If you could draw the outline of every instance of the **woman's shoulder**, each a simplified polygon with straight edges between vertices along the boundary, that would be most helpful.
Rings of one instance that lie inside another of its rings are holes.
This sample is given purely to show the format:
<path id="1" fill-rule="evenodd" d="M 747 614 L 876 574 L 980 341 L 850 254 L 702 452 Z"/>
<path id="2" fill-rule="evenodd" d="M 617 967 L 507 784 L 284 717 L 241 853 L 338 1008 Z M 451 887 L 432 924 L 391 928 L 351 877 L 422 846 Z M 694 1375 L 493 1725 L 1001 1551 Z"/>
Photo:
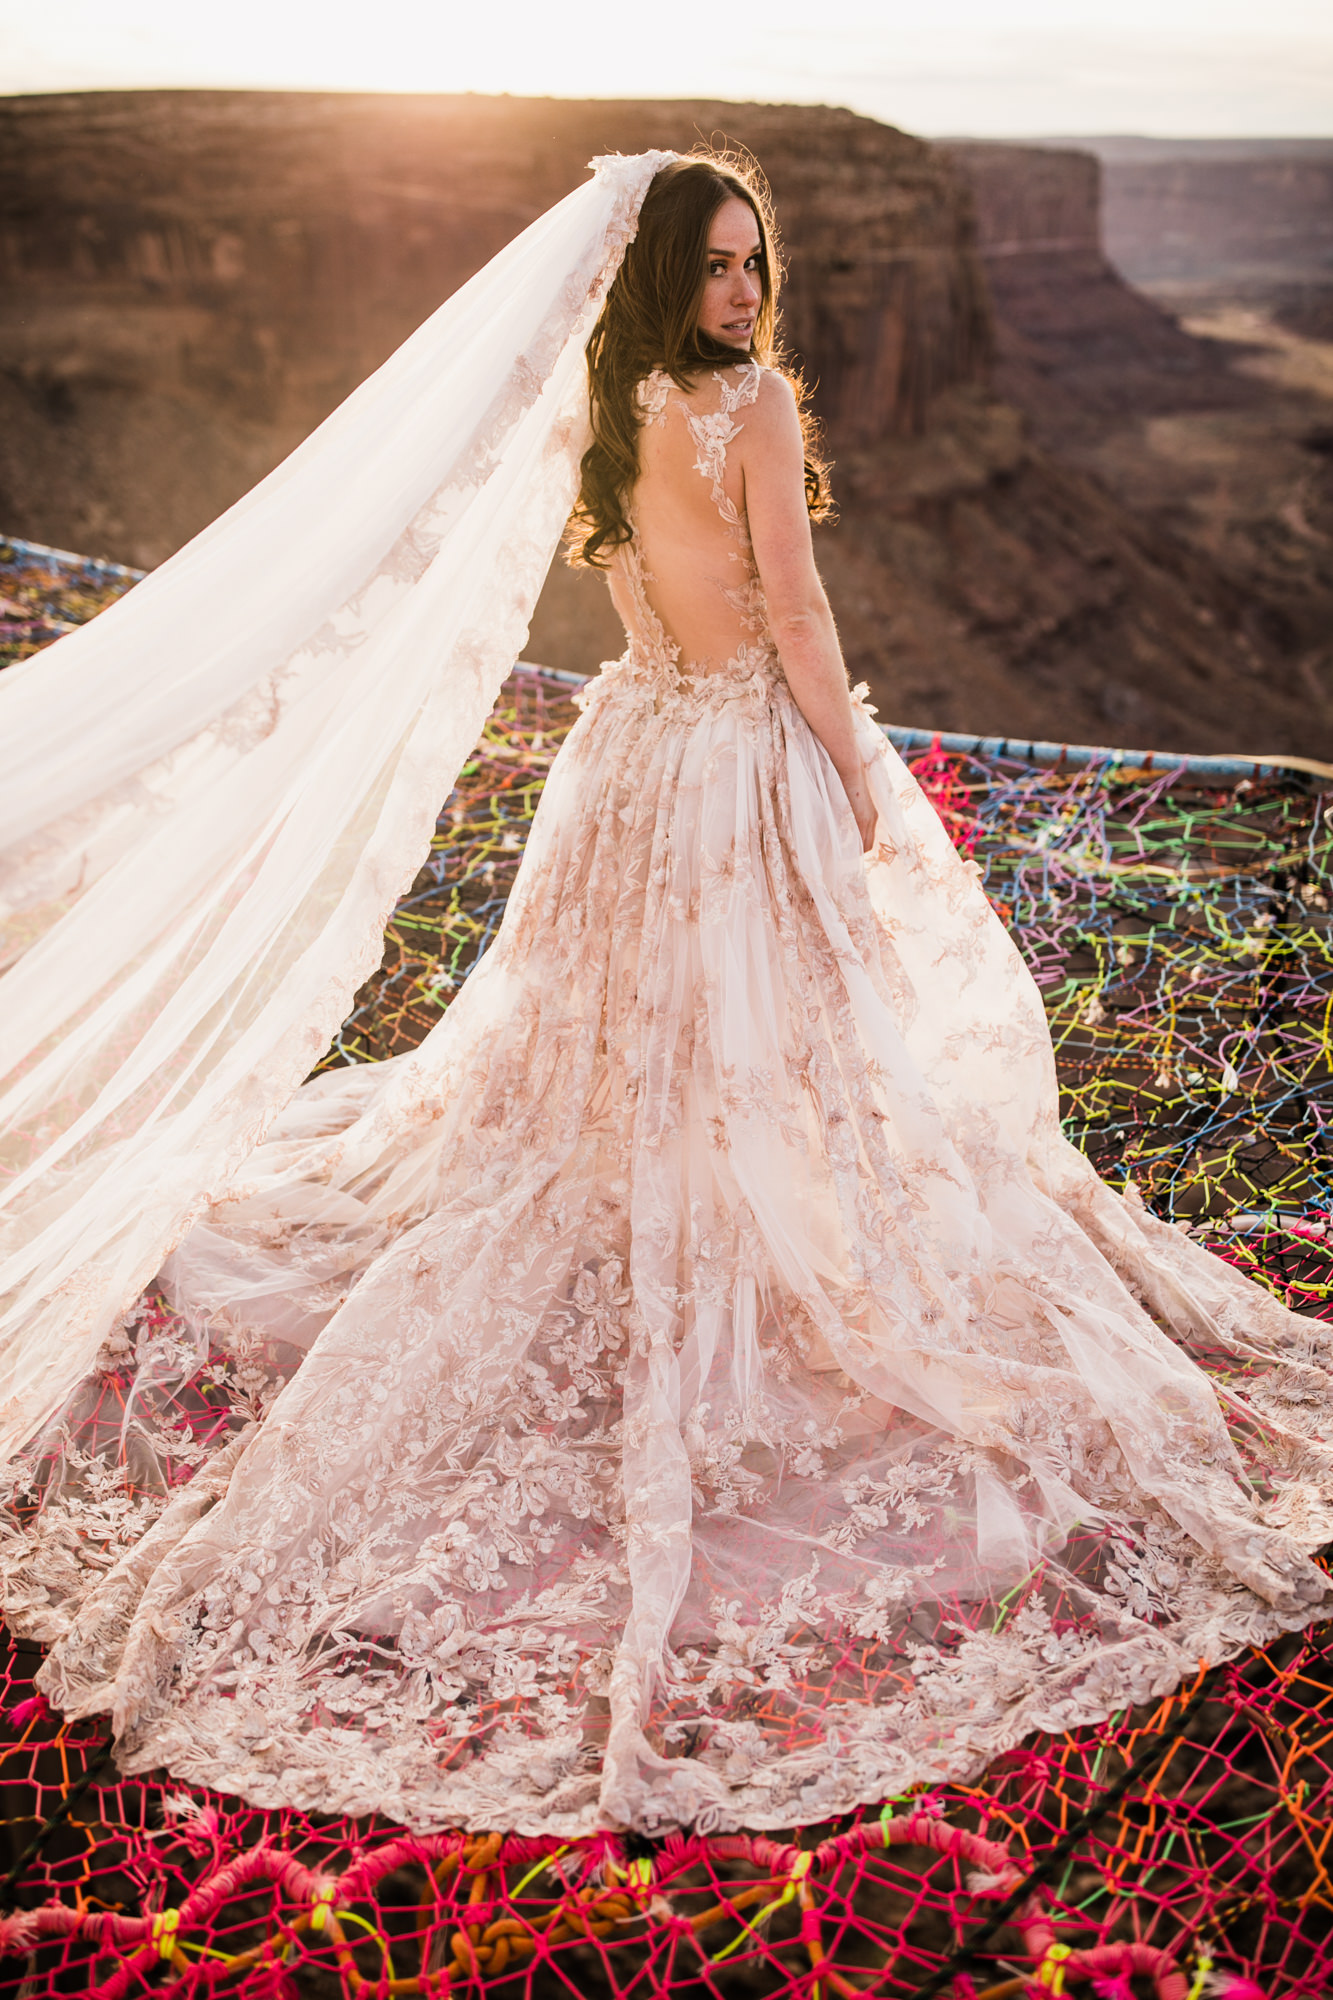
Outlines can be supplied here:
<path id="1" fill-rule="evenodd" d="M 758 410 L 782 417 L 797 409 L 796 394 L 789 377 L 778 367 L 751 361 L 750 365 L 756 378 L 753 393 Z"/>
<path id="2" fill-rule="evenodd" d="M 660 422 L 674 390 L 695 421 L 727 416 L 754 432 L 785 432 L 799 423 L 796 393 L 788 377 L 779 369 L 747 356 L 703 368 L 682 386 L 662 367 L 655 368 L 636 388 L 639 411 L 649 423 Z"/>
<path id="3" fill-rule="evenodd" d="M 779 369 L 747 356 L 713 368 L 698 378 L 692 399 L 704 400 L 711 389 L 714 399 L 720 385 L 722 406 L 727 412 L 745 410 L 747 421 L 771 419 L 779 422 L 796 410 L 795 393 L 786 375 Z"/>
<path id="4" fill-rule="evenodd" d="M 751 443 L 784 440 L 801 427 L 795 389 L 781 369 L 750 360 L 722 372 L 735 378 L 736 393 L 732 405 L 741 415 Z"/>

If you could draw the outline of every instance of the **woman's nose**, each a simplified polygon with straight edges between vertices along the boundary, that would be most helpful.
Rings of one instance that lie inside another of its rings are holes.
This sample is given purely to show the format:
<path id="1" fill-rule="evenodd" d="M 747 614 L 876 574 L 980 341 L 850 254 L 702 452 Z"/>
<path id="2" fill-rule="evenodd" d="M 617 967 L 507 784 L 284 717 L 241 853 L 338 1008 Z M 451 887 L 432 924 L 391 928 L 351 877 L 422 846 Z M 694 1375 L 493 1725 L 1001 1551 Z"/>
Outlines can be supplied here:
<path id="1" fill-rule="evenodd" d="M 743 269 L 736 274 L 736 283 L 734 287 L 734 303 L 756 304 L 760 295 L 760 288 L 756 274 Z"/>

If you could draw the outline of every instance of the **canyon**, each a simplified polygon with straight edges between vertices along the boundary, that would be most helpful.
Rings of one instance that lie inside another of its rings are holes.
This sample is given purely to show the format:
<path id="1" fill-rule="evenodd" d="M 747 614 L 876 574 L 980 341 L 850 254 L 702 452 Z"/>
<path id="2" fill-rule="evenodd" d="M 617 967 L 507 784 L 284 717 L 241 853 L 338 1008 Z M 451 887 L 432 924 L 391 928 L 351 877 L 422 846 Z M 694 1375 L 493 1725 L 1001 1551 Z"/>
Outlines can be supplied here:
<path id="1" fill-rule="evenodd" d="M 1198 292 L 1245 288 L 1268 296 L 1285 291 L 1333 293 L 1333 139 L 1226 139 L 1189 141 L 1114 137 L 1081 142 L 1102 162 L 1104 229 L 1108 254 L 1134 285 L 1177 298 L 1192 288 Z"/>
<path id="2" fill-rule="evenodd" d="M 153 91 L 0 100 L 0 530 L 150 567 L 192 536 L 273 465 L 448 294 L 520 228 L 582 179 L 592 154 L 724 139 L 752 150 L 770 178 L 786 241 L 785 335 L 810 380 L 832 458 L 840 519 L 816 540 L 853 677 L 866 680 L 884 718 L 922 726 L 1200 750 L 1331 753 L 1327 458 L 1304 452 L 1298 529 L 1260 534 L 1219 523 L 1200 499 L 1195 424 L 1261 426 L 1280 410 L 1290 452 L 1318 425 L 1319 393 L 1253 370 L 1253 343 L 1195 332 L 1124 282 L 1101 246 L 1099 161 L 1078 149 L 933 145 L 843 110 L 744 104 Z M 622 643 L 601 581 L 555 565 L 534 617 L 529 657 L 586 672 Z"/>
<path id="3" fill-rule="evenodd" d="M 995 391 L 1021 409 L 1033 443 L 1117 502 L 1124 515 L 1151 527 L 1161 551 L 1187 552 L 1232 591 L 1229 610 L 1215 607 L 1235 637 L 1250 642 L 1258 678 L 1268 686 L 1294 666 L 1309 703 L 1310 726 L 1325 742 L 1333 674 L 1333 347 L 1321 339 L 1317 308 L 1333 246 L 1333 217 L 1314 196 L 1322 186 L 1333 196 L 1333 148 L 1296 147 L 1293 162 L 1269 146 L 1237 164 L 1222 147 L 1102 141 L 1100 153 L 975 144 L 953 149 L 973 185 L 997 333 L 992 380 Z M 1235 686 L 1244 728 L 1266 718 L 1243 669 Z M 1178 240 L 1191 212 L 1199 225 L 1186 250 Z M 1309 329 L 1287 324 L 1303 300 Z M 1126 263 L 1143 286 L 1124 282 Z M 1160 276 L 1173 256 L 1178 276 Z"/>

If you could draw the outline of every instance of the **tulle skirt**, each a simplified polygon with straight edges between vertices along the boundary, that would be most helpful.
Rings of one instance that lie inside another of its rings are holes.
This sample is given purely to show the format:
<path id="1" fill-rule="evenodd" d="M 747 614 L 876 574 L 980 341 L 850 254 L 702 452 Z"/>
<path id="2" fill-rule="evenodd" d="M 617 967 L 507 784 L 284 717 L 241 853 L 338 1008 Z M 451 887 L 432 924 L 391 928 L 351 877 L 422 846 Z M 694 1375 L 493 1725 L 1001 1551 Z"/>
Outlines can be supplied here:
<path id="1" fill-rule="evenodd" d="M 1333 1384 L 1328 1336 L 1102 1182 L 1060 1134 L 1053 1056 L 1039 995 L 976 878 L 857 697 L 880 827 L 865 857 L 837 777 L 771 661 L 668 684 L 629 657 L 602 671 L 550 773 L 500 934 L 432 1034 L 411 1054 L 307 1082 L 221 1199 L 182 1242 L 81 1393 L 29 1456 L 9 1541 L 12 1622 L 53 1643 L 41 1684 L 67 1712 L 112 1710 L 122 1759 L 273 1804 L 528 1832 L 788 1827 L 979 1766 L 1035 1728 L 1059 1730 L 1164 1692 L 1208 1662 L 1326 1611 L 1328 1582 L 1308 1555 L 1333 1535 Z"/>

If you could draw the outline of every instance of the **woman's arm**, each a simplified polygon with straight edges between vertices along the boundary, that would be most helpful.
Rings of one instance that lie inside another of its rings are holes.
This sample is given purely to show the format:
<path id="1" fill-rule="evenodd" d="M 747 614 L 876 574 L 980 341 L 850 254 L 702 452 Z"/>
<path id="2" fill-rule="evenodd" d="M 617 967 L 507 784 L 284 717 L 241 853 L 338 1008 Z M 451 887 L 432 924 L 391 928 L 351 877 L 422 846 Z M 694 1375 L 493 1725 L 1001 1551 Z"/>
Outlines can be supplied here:
<path id="1" fill-rule="evenodd" d="M 749 529 L 774 639 L 792 695 L 839 773 L 866 852 L 873 843 L 876 818 L 854 729 L 847 675 L 828 601 L 815 565 L 804 483 L 804 447 L 794 394 L 783 376 L 764 371 L 756 404 L 747 416 L 739 443 Z"/>

